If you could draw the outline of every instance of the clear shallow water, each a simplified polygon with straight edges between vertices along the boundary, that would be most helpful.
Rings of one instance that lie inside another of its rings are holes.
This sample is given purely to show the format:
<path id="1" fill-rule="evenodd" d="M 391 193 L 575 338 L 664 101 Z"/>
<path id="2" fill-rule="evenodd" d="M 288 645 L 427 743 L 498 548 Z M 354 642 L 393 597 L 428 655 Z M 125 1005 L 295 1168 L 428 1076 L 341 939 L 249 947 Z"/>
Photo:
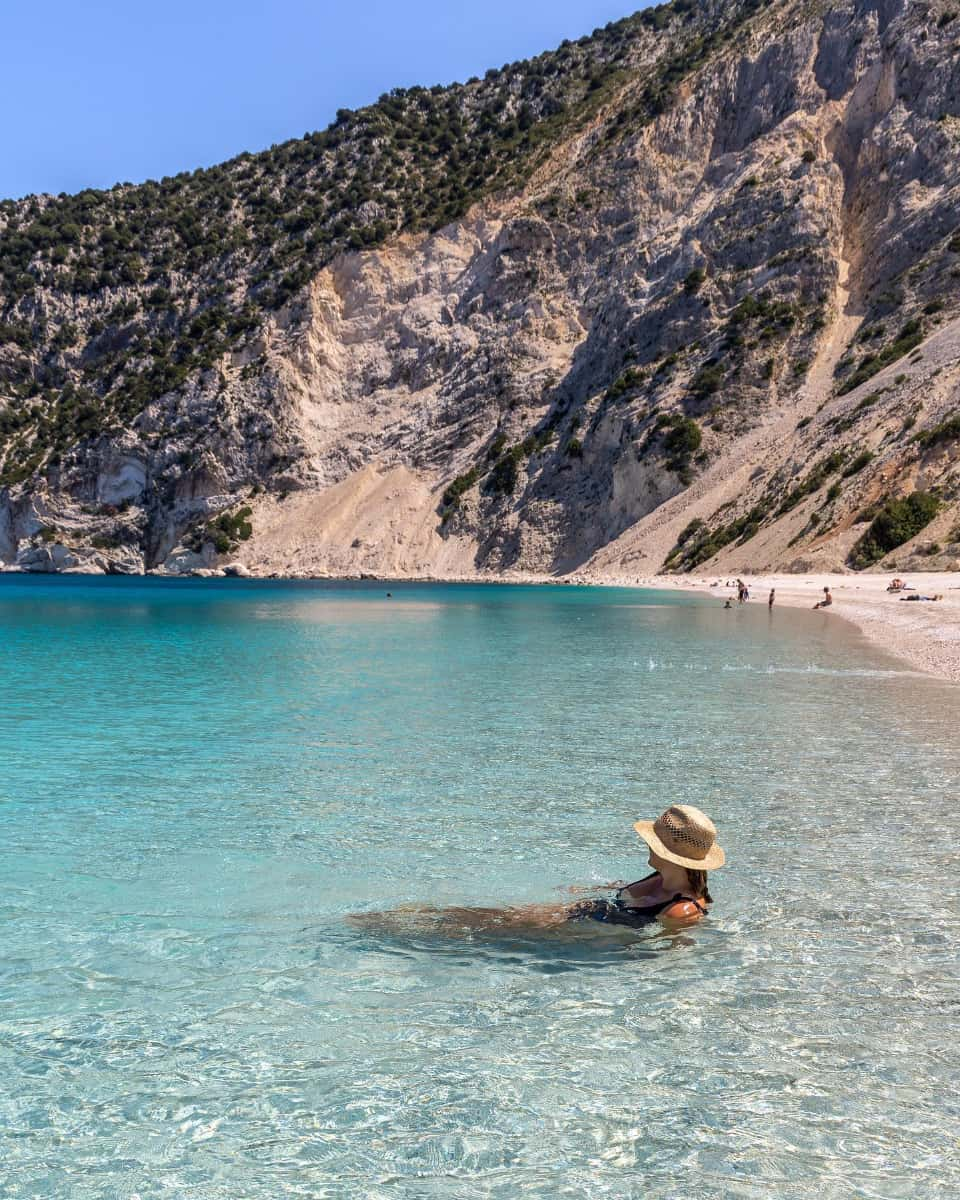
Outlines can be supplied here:
<path id="1" fill-rule="evenodd" d="M 395 586 L 346 587 L 0 578 L 0 920 L 0 1196 L 242 1199 L 287 1197 L 482 1198 L 956 1197 L 960 1192 L 960 1094 L 956 795 L 960 690 L 919 677 L 869 650 L 830 614 L 723 610 L 670 594 L 570 589 Z M 344 915 L 404 903 L 481 904 L 553 900 L 558 886 L 646 874 L 630 824 L 676 800 L 698 803 L 718 820 L 731 867 L 716 876 L 711 920 L 680 938 L 590 929 L 567 941 L 403 938 L 350 927 Z"/>

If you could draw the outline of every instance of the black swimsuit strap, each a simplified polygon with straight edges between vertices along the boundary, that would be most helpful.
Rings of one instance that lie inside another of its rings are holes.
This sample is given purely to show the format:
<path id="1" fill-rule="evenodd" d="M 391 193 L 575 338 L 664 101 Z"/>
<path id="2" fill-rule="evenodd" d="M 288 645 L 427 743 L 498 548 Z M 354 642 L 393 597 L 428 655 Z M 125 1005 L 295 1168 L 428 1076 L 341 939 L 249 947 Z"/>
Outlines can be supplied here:
<path id="1" fill-rule="evenodd" d="M 629 904 L 622 899 L 622 893 L 639 884 L 659 876 L 659 872 L 655 871 L 642 879 L 626 885 L 618 890 L 615 897 L 615 903 L 622 911 L 640 913 L 653 916 L 658 914 L 676 902 L 683 901 L 693 903 L 701 914 L 707 915 L 707 910 L 696 898 L 676 893 L 672 899 L 655 904 L 646 906 Z"/>
<path id="2" fill-rule="evenodd" d="M 617 896 L 616 903 L 623 911 L 654 916 L 657 915 L 677 902 L 689 902 L 695 905 L 701 914 L 706 915 L 708 910 L 698 902 L 695 898 L 677 893 L 672 898 L 656 904 L 645 906 L 628 905 Z"/>
<path id="3" fill-rule="evenodd" d="M 616 894 L 616 903 L 622 908 L 626 910 L 653 914 L 658 913 L 672 904 L 681 901 L 686 901 L 694 904 L 701 914 L 707 915 L 707 909 L 696 898 L 676 893 L 672 899 L 656 905 L 644 906 L 629 905 L 621 899 L 622 893 L 637 885 L 659 876 L 659 871 L 653 871 L 651 874 L 619 889 Z"/>

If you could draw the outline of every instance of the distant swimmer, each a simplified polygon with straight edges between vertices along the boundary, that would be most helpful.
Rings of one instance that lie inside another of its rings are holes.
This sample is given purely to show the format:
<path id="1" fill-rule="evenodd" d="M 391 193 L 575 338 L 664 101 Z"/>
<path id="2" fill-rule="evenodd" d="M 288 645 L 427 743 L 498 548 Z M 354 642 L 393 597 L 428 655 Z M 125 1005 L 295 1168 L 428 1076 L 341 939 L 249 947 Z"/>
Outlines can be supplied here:
<path id="1" fill-rule="evenodd" d="M 707 872 L 723 867 L 726 855 L 717 842 L 717 831 L 712 821 L 699 809 L 690 805 L 673 805 L 654 821 L 637 821 L 633 827 L 649 848 L 648 864 L 654 869 L 651 874 L 632 883 L 615 882 L 591 887 L 571 887 L 569 892 L 615 891 L 613 898 L 588 897 L 571 904 L 543 904 L 506 907 L 437 907 L 411 906 L 387 911 L 352 914 L 348 919 L 353 924 L 383 932 L 462 936 L 466 934 L 515 935 L 578 928 L 580 921 L 639 928 L 659 922 L 670 928 L 688 927 L 704 918 L 713 902 L 707 884 Z"/>
<path id="2" fill-rule="evenodd" d="M 814 605 L 814 609 L 819 609 L 831 606 L 833 602 L 832 595 L 828 587 L 823 587 L 824 595 L 823 599 Z"/>

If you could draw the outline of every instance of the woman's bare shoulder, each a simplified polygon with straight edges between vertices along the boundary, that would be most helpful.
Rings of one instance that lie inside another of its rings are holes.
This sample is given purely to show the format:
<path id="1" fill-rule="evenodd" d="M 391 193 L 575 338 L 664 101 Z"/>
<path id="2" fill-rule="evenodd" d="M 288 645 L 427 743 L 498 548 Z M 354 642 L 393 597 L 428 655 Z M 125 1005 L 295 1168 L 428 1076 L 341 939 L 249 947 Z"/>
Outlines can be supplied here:
<path id="1" fill-rule="evenodd" d="M 622 887 L 628 898 L 638 899 L 655 895 L 661 891 L 661 880 L 659 874 L 655 874 Z"/>

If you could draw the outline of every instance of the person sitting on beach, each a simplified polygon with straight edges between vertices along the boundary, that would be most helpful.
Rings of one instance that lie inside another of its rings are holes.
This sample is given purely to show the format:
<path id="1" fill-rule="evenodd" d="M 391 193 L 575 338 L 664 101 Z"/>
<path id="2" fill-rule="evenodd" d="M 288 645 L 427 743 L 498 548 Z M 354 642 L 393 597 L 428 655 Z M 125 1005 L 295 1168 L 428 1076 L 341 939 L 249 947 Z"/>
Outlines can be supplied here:
<path id="1" fill-rule="evenodd" d="M 387 933 L 451 936 L 480 933 L 490 935 L 535 935 L 575 928 L 575 923 L 590 921 L 611 925 L 639 928 L 659 922 L 673 928 L 691 925 L 704 918 L 712 901 L 707 884 L 707 872 L 724 866 L 725 854 L 717 843 L 716 827 L 702 811 L 691 805 L 673 805 L 654 821 L 637 821 L 633 827 L 648 846 L 652 874 L 627 885 L 620 881 L 611 884 L 568 888 L 572 892 L 616 890 L 614 898 L 592 897 L 569 904 L 540 904 L 504 907 L 452 907 L 412 906 L 386 911 L 351 914 L 347 919 L 354 925 Z"/>
<path id="2" fill-rule="evenodd" d="M 814 609 L 819 609 L 831 606 L 833 602 L 831 593 L 828 587 L 823 587 L 824 595 L 823 599 L 814 605 Z"/>
<path id="3" fill-rule="evenodd" d="M 732 603 L 731 598 L 727 597 L 723 606 L 726 611 L 732 609 Z"/>

